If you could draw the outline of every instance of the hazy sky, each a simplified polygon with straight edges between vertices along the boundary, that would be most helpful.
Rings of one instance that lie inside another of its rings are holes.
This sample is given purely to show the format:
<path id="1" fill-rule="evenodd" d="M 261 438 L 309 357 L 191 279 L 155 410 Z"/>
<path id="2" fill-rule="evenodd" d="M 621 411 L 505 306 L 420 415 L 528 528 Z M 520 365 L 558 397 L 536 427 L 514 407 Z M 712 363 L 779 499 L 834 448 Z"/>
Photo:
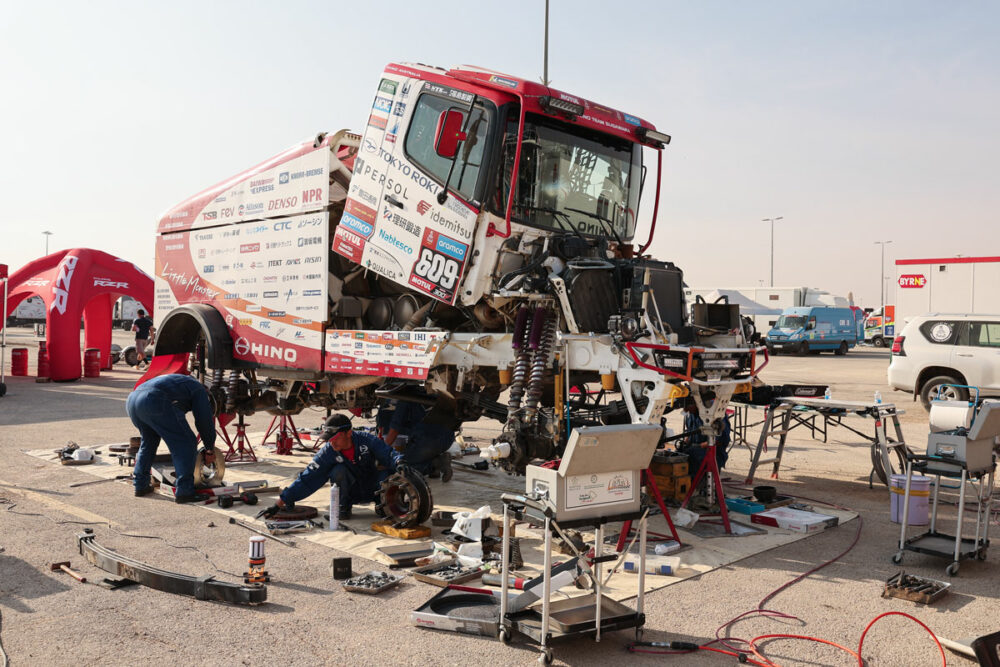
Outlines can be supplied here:
<path id="1" fill-rule="evenodd" d="M 761 219 L 783 215 L 775 230 L 775 285 L 813 285 L 875 306 L 879 287 L 879 240 L 893 240 L 886 253 L 887 275 L 894 275 L 894 258 L 1000 255 L 998 160 L 1000 153 L 1000 4 L 989 2 L 798 2 L 592 2 L 551 0 L 549 73 L 555 87 L 646 118 L 674 138 L 667 149 L 654 255 L 682 266 L 692 287 L 768 284 L 769 228 Z M 86 246 L 117 254 L 152 272 L 154 223 L 165 208 L 321 130 L 363 129 L 381 70 L 390 61 L 480 65 L 536 80 L 542 73 L 543 0 L 498 3 L 446 2 L 58 2 L 2 1 L 0 27 L 0 261 L 15 269 L 44 254 L 44 230 L 51 231 L 50 250 Z"/>

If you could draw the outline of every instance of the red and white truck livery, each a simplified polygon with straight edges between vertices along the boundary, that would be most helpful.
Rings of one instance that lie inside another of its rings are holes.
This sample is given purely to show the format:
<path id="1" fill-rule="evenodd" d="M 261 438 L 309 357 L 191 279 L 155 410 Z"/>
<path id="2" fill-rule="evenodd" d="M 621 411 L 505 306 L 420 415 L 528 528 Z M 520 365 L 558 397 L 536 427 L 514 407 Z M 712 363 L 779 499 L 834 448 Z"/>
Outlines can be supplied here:
<path id="1" fill-rule="evenodd" d="M 464 420 L 488 413 L 506 423 L 500 464 L 519 471 L 529 459 L 553 456 L 572 424 L 617 419 L 648 422 L 661 416 L 672 384 L 715 389 L 722 410 L 734 386 L 757 372 L 757 355 L 734 331 L 687 321 L 680 268 L 643 256 L 655 227 L 662 150 L 671 139 L 645 120 L 529 81 L 474 67 L 442 69 L 412 64 L 389 64 L 380 78 L 364 133 L 321 134 L 200 193 L 169 210 L 159 222 L 156 243 L 156 355 L 189 353 L 223 411 L 249 413 L 255 410 L 294 413 L 306 406 L 370 407 L 378 395 L 401 395 L 409 384 L 420 384 Z M 648 239 L 635 244 L 637 213 L 645 179 L 644 152 L 657 158 L 656 182 L 644 184 L 653 214 Z M 622 400 L 566 402 L 568 387 L 599 381 Z M 510 389 L 505 406 L 497 401 L 503 389 Z"/>

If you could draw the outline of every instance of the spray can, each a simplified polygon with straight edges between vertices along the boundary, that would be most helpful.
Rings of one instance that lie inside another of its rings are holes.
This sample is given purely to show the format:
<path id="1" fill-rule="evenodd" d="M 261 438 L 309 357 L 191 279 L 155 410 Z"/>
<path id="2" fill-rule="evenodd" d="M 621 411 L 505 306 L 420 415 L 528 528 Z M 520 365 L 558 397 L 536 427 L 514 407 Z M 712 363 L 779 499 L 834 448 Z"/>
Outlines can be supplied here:
<path id="1" fill-rule="evenodd" d="M 339 486 L 336 484 L 331 484 L 330 494 L 329 521 L 328 529 L 331 531 L 335 531 L 339 530 L 339 521 L 340 501 Z"/>
<path id="2" fill-rule="evenodd" d="M 824 394 L 824 399 L 826 400 L 830 400 L 832 395 L 832 393 L 829 387 L 827 387 Z"/>
<path id="3" fill-rule="evenodd" d="M 876 404 L 881 404 L 882 402 L 882 396 L 880 391 L 876 391 L 874 394 L 874 400 Z"/>

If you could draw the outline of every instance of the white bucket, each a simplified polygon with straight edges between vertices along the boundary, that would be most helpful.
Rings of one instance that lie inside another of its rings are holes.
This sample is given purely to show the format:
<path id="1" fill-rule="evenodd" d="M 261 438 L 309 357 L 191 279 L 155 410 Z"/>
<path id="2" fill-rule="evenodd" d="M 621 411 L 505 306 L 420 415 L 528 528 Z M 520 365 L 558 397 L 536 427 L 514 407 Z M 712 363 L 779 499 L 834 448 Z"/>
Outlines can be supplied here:
<path id="1" fill-rule="evenodd" d="M 929 498 L 932 479 L 926 476 L 912 475 L 909 502 L 908 525 L 915 526 L 929 525 Z M 893 474 L 890 479 L 890 520 L 894 523 L 902 523 L 903 503 L 906 485 L 906 476 L 901 474 Z"/>

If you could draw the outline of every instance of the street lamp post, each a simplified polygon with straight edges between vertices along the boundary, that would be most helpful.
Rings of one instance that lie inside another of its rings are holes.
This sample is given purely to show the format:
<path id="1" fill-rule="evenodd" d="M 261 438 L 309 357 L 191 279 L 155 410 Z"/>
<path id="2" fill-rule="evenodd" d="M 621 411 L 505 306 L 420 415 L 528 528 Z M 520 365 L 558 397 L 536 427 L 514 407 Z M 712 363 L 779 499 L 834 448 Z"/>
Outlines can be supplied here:
<path id="1" fill-rule="evenodd" d="M 49 253 L 49 238 L 53 233 L 49 231 L 43 231 L 42 233 L 45 237 L 45 255 L 47 256 Z"/>
<path id="2" fill-rule="evenodd" d="M 774 286 L 773 270 L 774 248 L 774 222 L 782 220 L 783 216 L 765 219 L 761 220 L 770 223 L 770 287 Z"/>
<path id="3" fill-rule="evenodd" d="M 881 257 L 880 280 L 880 306 L 882 307 L 884 316 L 885 296 L 885 280 L 884 265 L 885 245 L 892 243 L 891 239 L 884 241 L 877 241 L 873 243 L 881 246 Z"/>

